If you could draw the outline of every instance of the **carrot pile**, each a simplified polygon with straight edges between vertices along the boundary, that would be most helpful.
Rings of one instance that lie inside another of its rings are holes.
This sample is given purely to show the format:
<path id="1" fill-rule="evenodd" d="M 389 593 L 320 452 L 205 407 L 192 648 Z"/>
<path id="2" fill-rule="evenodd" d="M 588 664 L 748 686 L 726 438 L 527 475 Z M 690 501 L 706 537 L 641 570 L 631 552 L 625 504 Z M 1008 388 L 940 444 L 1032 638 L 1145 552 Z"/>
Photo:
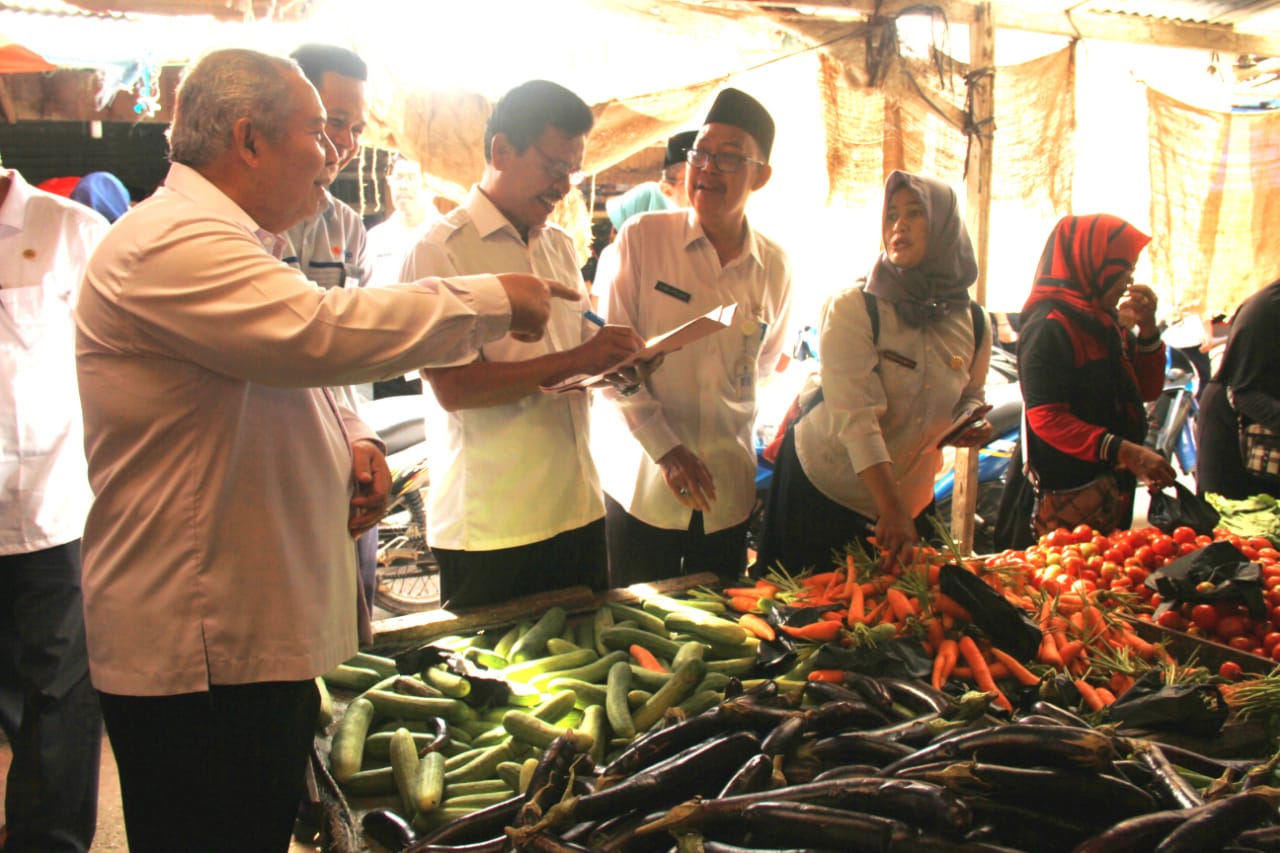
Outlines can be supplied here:
<path id="1" fill-rule="evenodd" d="M 1107 590 L 1047 592 L 1030 583 L 1024 567 L 990 558 L 963 560 L 922 545 L 907 566 L 881 573 L 875 560 L 856 550 L 845 556 L 844 565 L 829 571 L 789 574 L 779 566 L 753 585 L 723 589 L 722 597 L 739 616 L 739 623 L 755 636 L 769 641 L 780 632 L 798 641 L 849 646 L 914 634 L 932 657 L 931 683 L 939 689 L 951 678 L 962 679 L 991 694 L 996 705 L 1012 710 L 1006 690 L 1016 685 L 1034 686 L 1053 673 L 1065 673 L 1078 689 L 1086 710 L 1100 710 L 1115 701 L 1145 669 L 1172 661 L 1163 647 L 1140 638 L 1131 624 L 1117 616 L 1129 606 L 1124 594 Z M 938 588 L 941 565 L 949 562 L 963 566 L 1037 621 L 1043 633 L 1036 659 L 1023 662 L 993 645 L 973 625 L 968 611 Z M 771 624 L 764 616 L 777 604 L 822 609 L 820 619 L 802 627 Z M 810 679 L 836 679 L 836 673 L 821 670 L 807 674 Z"/>

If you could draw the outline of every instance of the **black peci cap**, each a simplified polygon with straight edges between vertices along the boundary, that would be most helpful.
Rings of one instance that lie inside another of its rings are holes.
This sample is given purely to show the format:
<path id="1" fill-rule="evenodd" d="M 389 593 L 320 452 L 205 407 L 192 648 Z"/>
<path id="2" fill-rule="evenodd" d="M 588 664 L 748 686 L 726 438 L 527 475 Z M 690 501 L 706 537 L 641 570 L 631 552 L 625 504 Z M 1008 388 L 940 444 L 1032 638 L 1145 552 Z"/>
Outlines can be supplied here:
<path id="1" fill-rule="evenodd" d="M 751 96 L 737 89 L 729 88 L 721 91 L 716 98 L 706 117 L 704 124 L 718 123 L 736 126 L 748 132 L 757 142 L 763 159 L 768 162 L 775 133 L 774 122 L 767 110 Z"/>
<path id="2" fill-rule="evenodd" d="M 697 130 L 691 130 L 678 133 L 670 137 L 667 141 L 663 166 L 664 170 L 675 164 L 684 162 L 687 150 L 693 147 L 697 134 Z"/>

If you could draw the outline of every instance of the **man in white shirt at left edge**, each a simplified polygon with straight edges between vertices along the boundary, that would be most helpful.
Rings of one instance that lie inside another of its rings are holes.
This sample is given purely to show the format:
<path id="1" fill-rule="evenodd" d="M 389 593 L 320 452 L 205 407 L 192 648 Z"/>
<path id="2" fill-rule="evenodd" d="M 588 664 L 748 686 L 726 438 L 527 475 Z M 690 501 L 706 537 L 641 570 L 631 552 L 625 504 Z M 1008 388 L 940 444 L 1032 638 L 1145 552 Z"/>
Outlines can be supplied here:
<path id="1" fill-rule="evenodd" d="M 92 497 L 85 471 L 81 414 L 75 383 L 73 305 L 91 253 L 108 228 L 106 220 L 88 206 L 32 188 L 16 170 L 0 172 L 0 478 L 5 485 L 0 492 L 0 724 L 14 751 L 8 774 L 2 847 L 5 851 L 87 852 L 94 838 L 102 732 L 97 696 L 89 680 L 80 581 L 80 539 Z"/>
<path id="2" fill-rule="evenodd" d="M 462 358 L 508 333 L 536 340 L 546 325 L 551 297 L 578 298 L 563 286 L 526 275 L 433 279 L 373 289 L 321 289 L 280 261 L 284 231 L 325 202 L 326 169 L 336 158 L 320 99 L 292 61 L 247 50 L 215 51 L 189 66 L 177 96 L 170 138 L 172 166 L 161 189 L 117 222 L 93 256 L 77 308 L 77 359 L 89 476 L 95 495 L 83 535 L 85 612 L 90 668 L 116 758 L 131 852 L 287 850 L 319 703 L 314 678 L 356 652 L 354 537 L 375 523 L 387 499 L 389 479 L 380 441 L 323 387 L 350 384 Z"/>

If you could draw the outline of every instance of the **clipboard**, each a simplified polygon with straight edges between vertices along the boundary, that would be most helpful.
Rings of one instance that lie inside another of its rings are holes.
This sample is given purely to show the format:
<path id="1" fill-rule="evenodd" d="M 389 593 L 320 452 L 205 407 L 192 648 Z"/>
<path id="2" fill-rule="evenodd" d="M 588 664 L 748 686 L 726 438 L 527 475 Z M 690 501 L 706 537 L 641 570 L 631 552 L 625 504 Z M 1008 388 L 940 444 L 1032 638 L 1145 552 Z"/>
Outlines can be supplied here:
<path id="1" fill-rule="evenodd" d="M 544 393 L 560 393 L 597 387 L 608 387 L 616 384 L 605 377 L 673 352 L 698 340 L 727 328 L 736 313 L 737 305 L 734 303 L 716 308 L 676 328 L 648 340 L 645 347 L 601 373 L 593 375 L 582 374 L 569 377 L 562 381 L 542 388 Z"/>

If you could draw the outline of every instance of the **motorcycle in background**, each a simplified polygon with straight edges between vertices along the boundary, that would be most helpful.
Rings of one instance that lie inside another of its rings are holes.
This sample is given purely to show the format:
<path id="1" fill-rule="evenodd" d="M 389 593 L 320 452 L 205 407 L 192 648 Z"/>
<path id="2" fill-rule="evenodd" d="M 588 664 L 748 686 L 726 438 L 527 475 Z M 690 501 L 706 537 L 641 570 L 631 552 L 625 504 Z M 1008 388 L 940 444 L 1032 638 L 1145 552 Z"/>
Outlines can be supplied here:
<path id="1" fill-rule="evenodd" d="M 1147 404 L 1148 430 L 1145 444 L 1176 464 L 1182 473 L 1195 478 L 1197 452 L 1195 426 L 1198 411 L 1197 394 L 1199 386 L 1195 369 L 1185 354 L 1175 347 L 1167 346 L 1165 380 L 1162 392 L 1156 400 Z"/>

